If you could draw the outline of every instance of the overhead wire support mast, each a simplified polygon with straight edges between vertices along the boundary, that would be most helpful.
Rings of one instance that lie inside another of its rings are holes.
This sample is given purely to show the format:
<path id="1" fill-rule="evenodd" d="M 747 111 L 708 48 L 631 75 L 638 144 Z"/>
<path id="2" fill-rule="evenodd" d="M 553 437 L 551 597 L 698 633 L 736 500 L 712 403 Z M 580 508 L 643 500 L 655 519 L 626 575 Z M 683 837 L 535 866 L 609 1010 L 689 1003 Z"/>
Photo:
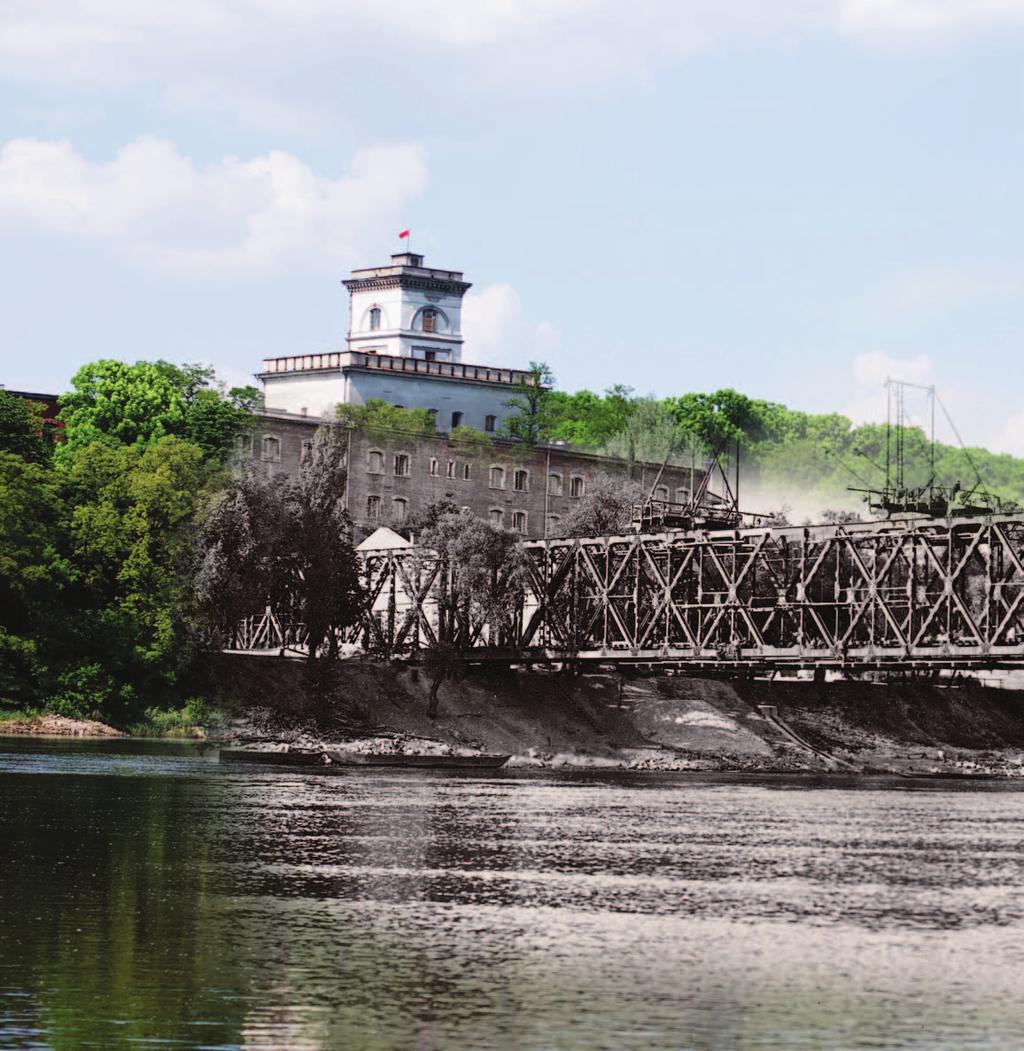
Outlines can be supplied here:
<path id="1" fill-rule="evenodd" d="M 923 515 L 929 517 L 947 517 L 955 515 L 981 514 L 1004 510 L 1002 501 L 985 490 L 982 477 L 951 416 L 939 397 L 934 386 L 888 378 L 885 383 L 887 398 L 885 466 L 885 480 L 881 490 L 871 488 L 851 490 L 864 493 L 871 511 L 882 512 L 888 517 L 899 514 Z M 915 430 L 906 411 L 906 389 L 925 391 L 928 401 L 928 480 L 922 485 L 908 487 L 906 475 L 907 430 Z M 975 476 L 975 483 L 967 490 L 958 482 L 951 486 L 936 485 L 936 402 L 950 426 Z"/>

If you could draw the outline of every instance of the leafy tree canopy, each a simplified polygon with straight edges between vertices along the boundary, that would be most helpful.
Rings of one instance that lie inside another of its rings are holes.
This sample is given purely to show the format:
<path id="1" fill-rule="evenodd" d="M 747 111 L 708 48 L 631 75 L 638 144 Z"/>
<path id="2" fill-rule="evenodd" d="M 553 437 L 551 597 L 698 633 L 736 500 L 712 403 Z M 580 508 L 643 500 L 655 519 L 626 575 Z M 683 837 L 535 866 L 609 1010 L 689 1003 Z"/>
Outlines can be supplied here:
<path id="1" fill-rule="evenodd" d="M 341 424 L 370 431 L 399 431 L 413 434 L 432 435 L 437 433 L 436 421 L 433 414 L 427 409 L 415 409 L 396 406 L 381 399 L 371 399 L 363 404 L 339 404 L 336 408 L 336 417 Z"/>
<path id="2" fill-rule="evenodd" d="M 252 426 L 252 410 L 260 403 L 260 393 L 252 387 L 226 389 L 216 382 L 213 370 L 196 364 L 174 365 L 165 361 L 128 363 L 105 358 L 81 367 L 72 379 L 72 391 L 61 396 L 61 418 L 65 425 L 65 444 L 58 449 L 58 460 L 65 463 L 79 450 L 94 442 L 144 446 L 169 435 L 195 442 L 207 455 L 222 456 L 230 450 L 237 436 Z"/>
<path id="3" fill-rule="evenodd" d="M 646 495 L 638 482 L 625 480 L 607 475 L 598 475 L 590 480 L 583 497 L 573 503 L 572 509 L 562 523 L 562 532 L 569 536 L 604 536 L 619 535 L 628 531 L 631 526 L 633 507 L 642 501 Z"/>
<path id="4" fill-rule="evenodd" d="M 584 389 L 572 394 L 553 390 L 546 396 L 544 432 L 541 437 L 547 441 L 560 441 L 579 447 L 598 448 L 623 431 L 637 404 L 629 387 L 617 385 L 608 389 L 603 396 Z"/>
<path id="5" fill-rule="evenodd" d="M 202 539 L 203 559 L 198 581 L 201 607 L 215 632 L 231 628 L 240 618 L 259 612 L 268 602 L 281 611 L 292 610 L 307 626 L 311 664 L 321 656 L 337 655 L 337 632 L 355 622 L 361 612 L 364 597 L 351 536 L 351 522 L 343 508 L 345 432 L 339 425 L 318 430 L 311 452 L 302 462 L 299 478 L 268 477 L 251 470 L 235 478 L 212 505 L 204 523 Z"/>
<path id="6" fill-rule="evenodd" d="M 515 411 L 502 423 L 502 432 L 505 436 L 534 446 L 549 433 L 552 425 L 551 409 L 552 403 L 552 393 L 550 389 L 556 381 L 547 363 L 531 360 L 529 369 L 530 379 L 519 382 L 515 389 L 516 393 L 504 404 Z"/>
<path id="7" fill-rule="evenodd" d="M 42 462 L 48 457 L 51 442 L 44 433 L 43 406 L 0 389 L 0 450 L 13 453 L 33 462 Z"/>

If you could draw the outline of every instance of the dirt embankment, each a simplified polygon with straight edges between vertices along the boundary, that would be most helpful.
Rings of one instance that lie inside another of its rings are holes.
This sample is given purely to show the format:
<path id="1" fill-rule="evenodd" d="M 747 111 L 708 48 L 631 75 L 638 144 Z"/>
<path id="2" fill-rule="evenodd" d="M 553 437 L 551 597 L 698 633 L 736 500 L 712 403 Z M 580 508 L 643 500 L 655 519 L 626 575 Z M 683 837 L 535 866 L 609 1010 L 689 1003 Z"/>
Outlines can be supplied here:
<path id="1" fill-rule="evenodd" d="M 917 685 L 830 684 L 727 681 L 679 676 L 624 678 L 615 674 L 564 675 L 539 671 L 475 672 L 442 687 L 437 718 L 427 717 L 429 683 L 411 668 L 355 660 L 336 665 L 319 684 L 310 685 L 302 662 L 284 658 L 220 656 L 217 675 L 236 712 L 232 738 L 239 742 L 287 742 L 299 745 L 354 742 L 370 748 L 382 741 L 403 741 L 408 748 L 511 753 L 517 765 L 610 765 L 660 769 L 825 769 L 830 755 L 856 768 L 910 772 L 942 771 L 1024 773 L 1024 694 L 972 686 L 951 689 Z M 810 747 L 802 748 L 763 715 L 759 705 L 774 705 L 779 718 Z"/>
<path id="2" fill-rule="evenodd" d="M 101 722 L 85 719 L 75 719 L 53 714 L 44 714 L 22 719 L 7 719 L 0 721 L 0 735 L 23 735 L 73 737 L 123 737 L 123 733 Z"/>

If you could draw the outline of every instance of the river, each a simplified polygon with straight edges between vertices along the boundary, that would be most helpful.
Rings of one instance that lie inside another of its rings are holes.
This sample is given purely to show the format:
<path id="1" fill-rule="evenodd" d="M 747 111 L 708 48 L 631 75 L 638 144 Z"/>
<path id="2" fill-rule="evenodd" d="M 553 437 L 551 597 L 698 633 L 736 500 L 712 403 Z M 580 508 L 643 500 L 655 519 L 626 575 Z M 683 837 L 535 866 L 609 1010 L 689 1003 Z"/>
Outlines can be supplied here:
<path id="1" fill-rule="evenodd" d="M 136 1047 L 338 1049 L 560 1049 L 1004 1049 L 1024 1046 L 1020 977 L 1024 970 L 1024 795 L 1010 782 L 958 783 L 771 776 L 540 772 L 479 777 L 357 771 L 333 775 L 220 766 L 215 751 L 156 742 L 0 740 L 0 1048 Z"/>

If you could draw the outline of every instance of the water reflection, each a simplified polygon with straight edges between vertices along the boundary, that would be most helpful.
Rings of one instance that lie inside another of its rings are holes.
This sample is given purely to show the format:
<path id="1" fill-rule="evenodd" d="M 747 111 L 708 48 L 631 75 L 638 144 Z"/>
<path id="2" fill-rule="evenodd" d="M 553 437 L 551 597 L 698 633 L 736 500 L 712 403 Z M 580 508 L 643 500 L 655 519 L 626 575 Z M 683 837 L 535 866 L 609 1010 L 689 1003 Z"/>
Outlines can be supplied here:
<path id="1" fill-rule="evenodd" d="M 360 772 L 338 776 L 225 770 L 194 750 L 107 748 L 99 753 L 80 745 L 0 754 L 0 1046 L 73 1048 L 131 1043 L 195 1047 L 368 1048 L 1002 1048 L 1024 1044 L 1024 1019 L 1016 988 L 1021 963 L 1024 795 L 993 784 L 980 791 L 911 785 L 616 775 L 461 778 Z"/>

